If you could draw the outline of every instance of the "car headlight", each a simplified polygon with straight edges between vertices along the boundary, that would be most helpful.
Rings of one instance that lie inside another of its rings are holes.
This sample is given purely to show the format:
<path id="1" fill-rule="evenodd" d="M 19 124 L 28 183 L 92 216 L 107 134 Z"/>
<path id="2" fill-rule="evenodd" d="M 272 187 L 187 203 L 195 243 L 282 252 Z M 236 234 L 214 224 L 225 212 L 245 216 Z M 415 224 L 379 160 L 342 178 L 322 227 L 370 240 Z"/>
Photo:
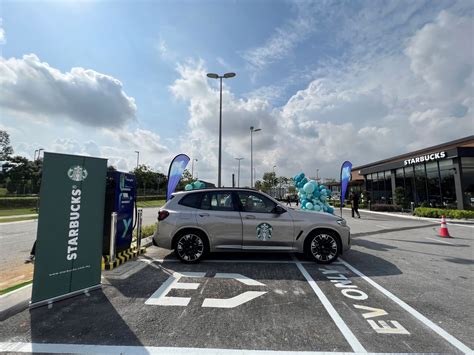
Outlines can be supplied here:
<path id="1" fill-rule="evenodd" d="M 344 227 L 348 226 L 347 225 L 346 220 L 341 218 L 342 219 L 338 219 L 337 222 L 338 224 Z"/>

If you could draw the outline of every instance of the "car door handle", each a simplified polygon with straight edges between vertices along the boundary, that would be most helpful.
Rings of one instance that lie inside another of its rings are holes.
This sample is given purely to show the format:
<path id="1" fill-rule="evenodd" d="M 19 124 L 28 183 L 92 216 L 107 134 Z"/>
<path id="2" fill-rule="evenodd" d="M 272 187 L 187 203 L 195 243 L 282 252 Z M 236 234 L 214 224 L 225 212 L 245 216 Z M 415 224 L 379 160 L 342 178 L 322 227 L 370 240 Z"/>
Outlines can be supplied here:
<path id="1" fill-rule="evenodd" d="M 245 218 L 248 219 L 255 219 L 256 217 L 252 215 L 246 215 Z"/>
<path id="2" fill-rule="evenodd" d="M 207 213 L 200 213 L 199 216 L 202 217 L 207 217 L 210 215 Z"/>

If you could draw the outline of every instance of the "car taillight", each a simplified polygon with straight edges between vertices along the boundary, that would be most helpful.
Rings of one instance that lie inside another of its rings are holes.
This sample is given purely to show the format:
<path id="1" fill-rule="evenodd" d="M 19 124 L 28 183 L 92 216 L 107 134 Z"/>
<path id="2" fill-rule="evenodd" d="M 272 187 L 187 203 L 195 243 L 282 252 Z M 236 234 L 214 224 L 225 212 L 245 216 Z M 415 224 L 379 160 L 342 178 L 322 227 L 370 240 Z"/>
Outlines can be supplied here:
<path id="1" fill-rule="evenodd" d="M 158 221 L 162 221 L 163 220 L 169 216 L 169 212 L 165 210 L 160 210 L 158 213 Z"/>

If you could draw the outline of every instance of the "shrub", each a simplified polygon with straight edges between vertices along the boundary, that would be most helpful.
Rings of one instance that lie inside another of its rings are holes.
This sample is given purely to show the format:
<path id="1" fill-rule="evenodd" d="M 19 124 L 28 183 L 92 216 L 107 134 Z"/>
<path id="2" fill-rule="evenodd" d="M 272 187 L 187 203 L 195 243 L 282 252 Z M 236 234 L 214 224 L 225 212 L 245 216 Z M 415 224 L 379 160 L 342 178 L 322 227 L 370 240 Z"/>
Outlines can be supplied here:
<path id="1" fill-rule="evenodd" d="M 402 211 L 402 207 L 398 205 L 388 204 L 374 204 L 372 205 L 371 206 L 371 210 L 374 211 L 397 212 L 401 212 Z"/>
<path id="2" fill-rule="evenodd" d="M 399 205 L 406 208 L 408 207 L 408 203 L 406 197 L 406 193 L 404 188 L 399 186 L 395 188 L 394 201 L 396 205 Z"/>
<path id="3" fill-rule="evenodd" d="M 419 207 L 414 210 L 414 215 L 421 217 L 441 218 L 442 215 L 445 215 L 447 218 L 462 219 L 474 218 L 474 211 L 464 210 L 447 209 L 431 208 Z"/>
<path id="4" fill-rule="evenodd" d="M 36 207 L 37 205 L 38 198 L 36 197 L 24 197 L 20 198 L 14 197 L 6 197 L 4 198 L 0 198 L 0 209 L 6 209 L 25 208 L 29 208 Z"/>
<path id="5" fill-rule="evenodd" d="M 153 235 L 157 229 L 157 223 L 156 223 L 152 225 L 142 226 L 142 238 L 145 238 Z M 136 239 L 137 235 L 137 230 L 135 230 L 134 232 L 134 236 Z"/>

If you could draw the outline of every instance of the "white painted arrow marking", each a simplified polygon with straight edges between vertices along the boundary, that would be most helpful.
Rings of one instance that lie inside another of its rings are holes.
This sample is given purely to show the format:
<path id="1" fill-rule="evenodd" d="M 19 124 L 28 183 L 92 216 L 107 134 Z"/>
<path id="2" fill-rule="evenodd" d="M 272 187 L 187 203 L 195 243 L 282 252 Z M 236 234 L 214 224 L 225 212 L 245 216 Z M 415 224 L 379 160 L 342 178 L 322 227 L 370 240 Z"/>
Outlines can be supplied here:
<path id="1" fill-rule="evenodd" d="M 187 306 L 192 298 L 189 297 L 168 297 L 166 296 L 171 289 L 197 289 L 200 284 L 198 283 L 179 283 L 179 280 L 183 277 L 204 277 L 206 273 L 198 272 L 174 272 L 172 276 L 171 276 L 162 284 L 158 290 L 154 292 L 150 298 L 144 304 L 150 305 L 173 306 Z"/>
<path id="2" fill-rule="evenodd" d="M 246 285 L 251 286 L 265 286 L 265 284 L 240 274 L 236 273 L 217 273 L 216 272 L 215 277 L 216 278 L 234 279 Z"/>
<path id="3" fill-rule="evenodd" d="M 268 292 L 252 291 L 248 291 L 231 298 L 226 299 L 210 298 L 206 298 L 203 302 L 202 307 L 223 308 L 234 308 L 252 300 Z"/>

